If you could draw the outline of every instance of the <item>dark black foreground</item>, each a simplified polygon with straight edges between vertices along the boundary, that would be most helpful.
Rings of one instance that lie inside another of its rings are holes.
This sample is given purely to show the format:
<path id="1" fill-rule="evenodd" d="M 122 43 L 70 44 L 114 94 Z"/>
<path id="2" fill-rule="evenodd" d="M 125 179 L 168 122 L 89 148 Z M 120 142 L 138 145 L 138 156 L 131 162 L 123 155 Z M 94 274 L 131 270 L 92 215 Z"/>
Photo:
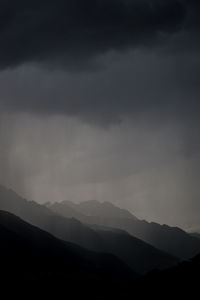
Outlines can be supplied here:
<path id="1" fill-rule="evenodd" d="M 73 244 L 64 242 L 41 230 L 25 222 L 13 215 L 6 212 L 0 212 L 0 285 L 1 299 L 91 299 L 134 299 L 151 297 L 158 299 L 165 299 L 187 297 L 190 299 L 198 299 L 199 292 L 200 266 L 200 255 L 186 262 L 181 263 L 175 267 L 164 271 L 155 271 L 150 273 L 145 276 L 139 276 L 134 272 L 115 256 L 108 254 L 101 254 L 86 250 Z"/>

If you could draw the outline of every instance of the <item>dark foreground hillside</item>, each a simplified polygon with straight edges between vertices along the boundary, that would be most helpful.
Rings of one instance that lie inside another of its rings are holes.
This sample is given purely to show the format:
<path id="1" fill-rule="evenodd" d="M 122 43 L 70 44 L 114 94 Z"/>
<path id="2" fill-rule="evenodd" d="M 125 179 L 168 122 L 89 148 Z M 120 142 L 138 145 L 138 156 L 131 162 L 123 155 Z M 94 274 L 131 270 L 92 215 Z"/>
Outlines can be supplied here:
<path id="1" fill-rule="evenodd" d="M 167 299 L 176 296 L 189 295 L 192 300 L 195 294 L 199 289 L 198 285 L 200 272 L 200 255 L 175 267 L 165 271 L 154 271 L 145 276 L 139 277 L 118 259 L 115 256 L 107 254 L 98 254 L 94 252 L 86 250 L 73 244 L 64 242 L 41 230 L 23 221 L 17 217 L 7 212 L 0 211 L 0 257 L 1 261 L 0 284 L 2 299 L 15 299 L 19 297 L 25 299 L 66 299 L 135 299 L 135 297 L 153 297 L 159 299 L 167 297 Z"/>
<path id="2" fill-rule="evenodd" d="M 164 269 L 176 265 L 179 260 L 165 252 L 158 249 L 134 237 L 122 230 L 114 230 L 110 228 L 106 228 L 101 226 L 93 226 L 82 223 L 74 218 L 64 217 L 46 207 L 22 198 L 12 191 L 0 186 L 0 209 L 10 212 L 18 216 L 27 222 L 32 224 L 49 233 L 60 239 L 77 244 L 82 247 L 95 251 L 104 253 L 111 253 L 116 256 L 131 268 L 138 273 L 143 274 L 157 268 Z M 115 208 L 113 213 L 113 209 L 112 205 L 106 205 L 102 212 L 103 215 L 108 208 L 107 214 L 112 214 L 112 216 L 120 215 L 121 216 L 128 216 L 131 214 Z"/>
<path id="3" fill-rule="evenodd" d="M 166 299 L 174 298 L 179 299 L 199 299 L 199 290 L 200 268 L 200 255 L 197 256 L 187 261 L 181 263 L 175 267 L 164 271 L 156 271 L 149 274 L 136 280 L 135 284 L 137 287 L 136 289 L 139 294 L 140 291 L 142 295 L 151 295 L 161 299 L 163 298 Z"/>
<path id="4" fill-rule="evenodd" d="M 83 295 L 88 293 L 92 296 L 93 292 L 98 286 L 102 286 L 102 291 L 104 294 L 106 290 L 110 290 L 111 286 L 119 286 L 126 282 L 134 280 L 138 275 L 131 270 L 121 261 L 113 255 L 107 254 L 101 254 L 86 250 L 73 244 L 62 241 L 43 231 L 25 222 L 19 218 L 7 212 L 0 211 L 0 257 L 1 261 L 0 280 L 0 288 L 2 293 L 18 295 L 18 293 L 26 295 L 30 297 L 33 295 L 38 298 L 44 293 L 50 297 L 56 292 L 65 291 L 68 296 L 72 295 Z"/>
<path id="5" fill-rule="evenodd" d="M 48 276 L 52 273 L 62 276 L 63 274 L 73 278 L 74 276 L 78 279 L 86 276 L 100 278 L 106 278 L 106 277 L 115 279 L 120 278 L 135 278 L 136 274 L 131 270 L 122 262 L 118 258 L 113 255 L 101 253 L 92 252 L 73 244 L 59 240 L 48 233 L 23 221 L 19 218 L 7 212 L 0 211 L 0 236 L 1 270 L 6 276 L 13 277 L 19 273 L 22 277 L 33 279 L 39 276 Z"/>

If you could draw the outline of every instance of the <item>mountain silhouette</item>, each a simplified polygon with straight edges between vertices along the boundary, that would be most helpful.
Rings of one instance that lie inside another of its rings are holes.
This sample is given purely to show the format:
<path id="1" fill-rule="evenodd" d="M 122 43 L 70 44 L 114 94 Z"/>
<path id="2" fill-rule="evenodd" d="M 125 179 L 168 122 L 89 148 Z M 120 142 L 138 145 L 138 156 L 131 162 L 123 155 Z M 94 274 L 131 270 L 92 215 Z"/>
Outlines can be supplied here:
<path id="1" fill-rule="evenodd" d="M 18 217 L 7 212 L 0 211 L 0 250 L 1 268 L 0 272 L 1 292 L 1 296 L 6 299 L 14 298 L 18 297 L 26 299 L 36 298 L 39 299 L 54 299 L 61 293 L 63 296 L 66 292 L 67 297 L 75 297 L 75 299 L 83 298 L 92 299 L 110 299 L 112 294 L 117 298 L 124 284 L 131 282 L 139 276 L 129 268 L 121 261 L 113 255 L 104 253 L 98 253 L 90 251 L 71 243 L 65 242 L 38 228 L 25 222 Z"/>
<path id="2" fill-rule="evenodd" d="M 143 259 L 145 263 L 145 255 L 149 253 L 149 261 L 153 260 L 152 249 L 154 249 L 156 255 L 164 255 L 162 262 L 167 259 L 172 259 L 174 264 L 176 259 L 154 248 L 120 229 L 94 224 L 85 225 L 79 221 L 63 217 L 46 207 L 22 198 L 11 190 L 0 187 L 0 206 L 15 211 L 26 219 L 31 219 L 33 223 L 40 223 L 43 227 L 47 226 L 58 234 L 62 228 L 60 235 L 72 235 L 74 240 L 84 233 L 92 245 L 94 236 L 97 245 L 102 247 L 100 252 L 88 250 L 73 243 L 62 240 L 6 211 L 0 211 L 0 250 L 1 268 L 0 272 L 1 290 L 1 295 L 5 292 L 8 299 L 10 294 L 15 297 L 24 295 L 24 299 L 32 297 L 40 299 L 51 299 L 66 297 L 78 299 L 129 299 L 133 297 L 152 297 L 156 298 L 187 297 L 193 298 L 197 295 L 200 271 L 200 254 L 191 259 L 179 263 L 171 268 L 164 270 L 159 270 L 159 266 L 154 265 L 154 270 L 141 277 L 124 263 L 124 259 L 118 259 L 125 256 L 139 259 L 137 251 L 141 251 L 140 255 L 141 261 L 138 263 L 141 267 Z M 76 224 L 76 236 L 74 236 L 74 224 Z M 119 252 L 114 256 L 114 249 Z M 103 244 L 107 250 L 103 252 Z M 110 254 L 106 253 L 110 246 Z M 141 255 L 143 250 L 146 254 Z"/>
<path id="3" fill-rule="evenodd" d="M 1 269 L 0 275 L 1 285 L 1 294 L 6 291 L 7 298 L 12 294 L 14 298 L 18 297 L 26 299 L 32 296 L 41 299 L 53 299 L 63 297 L 63 296 L 86 299 L 130 299 L 132 296 L 137 297 L 150 297 L 167 299 L 172 296 L 181 297 L 186 296 L 194 298 L 199 289 L 200 261 L 200 255 L 183 262 L 172 268 L 162 271 L 156 270 L 151 272 L 144 276 L 139 277 L 122 262 L 114 256 L 109 254 L 102 254 L 89 251 L 71 243 L 65 242 L 38 228 L 5 211 L 0 211 L 0 247 Z"/>
<path id="4" fill-rule="evenodd" d="M 74 217 L 78 218 L 81 221 L 88 224 L 96 224 L 121 229 L 126 231 L 130 234 L 161 250 L 182 259 L 188 259 L 196 255 L 200 252 L 200 240 L 177 227 L 172 227 L 165 225 L 161 225 L 157 223 L 137 219 L 136 217 L 126 210 L 122 210 L 110 203 L 100 203 L 96 201 L 89 201 L 78 204 L 72 204 L 67 201 L 62 201 L 64 202 L 52 204 L 50 208 L 61 215 L 67 216 L 68 207 L 72 207 L 75 212 Z M 107 206 L 109 209 L 105 210 Z"/>
<path id="5" fill-rule="evenodd" d="M 48 275 L 48 272 L 58 272 L 70 277 L 75 275 L 77 279 L 80 274 L 86 276 L 92 276 L 120 278 L 135 278 L 137 275 L 115 256 L 110 254 L 92 252 L 69 242 L 65 242 L 56 238 L 50 234 L 24 221 L 18 217 L 10 213 L 4 211 L 0 211 L 0 248 L 1 254 L 4 258 L 1 264 L 1 268 L 8 269 L 8 265 L 13 268 L 12 272 L 17 271 L 25 274 L 29 273 L 32 275 L 44 272 Z"/>
<path id="6" fill-rule="evenodd" d="M 175 267 L 162 271 L 155 271 L 148 274 L 144 276 L 139 278 L 134 284 L 135 288 L 134 292 L 142 297 L 153 297 L 157 299 L 169 299 L 173 297 L 178 299 L 183 298 L 195 299 L 199 293 L 199 287 L 200 265 L 200 254 L 188 260 L 182 262 Z M 128 298 L 129 292 L 127 292 L 127 300 Z"/>
<path id="7" fill-rule="evenodd" d="M 156 268 L 160 269 L 172 266 L 178 262 L 178 259 L 162 251 L 161 251 L 134 237 L 122 230 L 118 230 L 99 226 L 86 225 L 74 218 L 66 218 L 52 211 L 46 207 L 22 198 L 11 190 L 1 187 L 0 196 L 0 209 L 9 211 L 17 215 L 24 220 L 54 235 L 54 236 L 63 240 L 78 244 L 78 245 L 93 251 L 104 252 L 113 254 L 118 257 L 131 268 L 138 273 L 144 273 Z"/>
<path id="8" fill-rule="evenodd" d="M 125 218 L 137 220 L 138 219 L 127 210 L 123 209 L 122 209 L 116 206 L 109 202 L 105 202 L 101 203 L 95 200 L 90 200 L 92 201 L 87 201 L 77 204 L 75 204 L 71 202 L 66 202 L 68 201 L 61 202 L 61 204 L 67 204 L 67 205 L 72 207 L 77 211 L 82 214 L 89 216 L 92 216 L 106 218 Z M 54 207 L 59 203 L 55 203 L 51 205 Z"/>

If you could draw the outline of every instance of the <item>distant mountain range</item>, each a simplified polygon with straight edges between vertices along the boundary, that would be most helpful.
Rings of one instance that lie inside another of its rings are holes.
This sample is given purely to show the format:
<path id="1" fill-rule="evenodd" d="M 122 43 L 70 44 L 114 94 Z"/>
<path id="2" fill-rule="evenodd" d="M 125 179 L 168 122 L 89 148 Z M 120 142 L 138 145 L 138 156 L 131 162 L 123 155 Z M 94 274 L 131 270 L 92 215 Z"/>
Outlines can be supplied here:
<path id="1" fill-rule="evenodd" d="M 156 268 L 160 269 L 169 267 L 175 265 L 178 261 L 178 259 L 166 253 L 155 248 L 141 240 L 137 239 L 126 232 L 121 230 L 110 228 L 106 228 L 102 226 L 96 226 L 86 225 L 74 218 L 67 218 L 59 215 L 58 212 L 54 212 L 46 207 L 22 198 L 14 192 L 3 187 L 0 187 L 0 210 L 8 211 L 18 216 L 24 220 L 52 234 L 56 237 L 66 241 L 72 242 L 91 250 L 94 251 L 111 253 L 115 255 L 130 267 L 137 273 L 144 273 Z"/>
<path id="2" fill-rule="evenodd" d="M 105 202 L 101 203 L 95 200 L 90 200 L 92 201 L 81 202 L 83 203 L 76 204 L 70 201 L 57 202 L 53 203 L 46 203 L 45 206 L 49 208 L 55 212 L 66 217 L 73 218 L 74 218 L 84 221 L 82 222 L 87 221 L 91 219 L 97 218 L 97 219 L 99 223 L 103 223 L 104 220 L 111 219 L 109 220 L 115 219 L 119 220 L 121 219 L 125 219 L 138 220 L 135 216 L 128 211 L 129 210 L 122 209 L 116 206 L 109 202 Z"/>
<path id="3" fill-rule="evenodd" d="M 121 229 L 126 231 L 130 234 L 161 250 L 169 253 L 174 256 L 178 257 L 182 259 L 187 259 L 194 256 L 200 252 L 200 241 L 196 238 L 187 233 L 181 229 L 176 227 L 172 227 L 165 225 L 161 225 L 157 223 L 151 223 L 138 219 L 128 211 L 119 208 L 110 203 L 104 202 L 103 204 L 96 201 L 89 201 L 79 204 L 75 204 L 68 201 L 64 201 L 62 202 L 49 205 L 49 208 L 55 212 L 61 215 L 68 217 L 70 211 L 70 216 L 76 218 L 85 223 L 90 224 L 96 224 Z"/>
<path id="4" fill-rule="evenodd" d="M 161 290 L 168 299 L 172 295 L 178 297 L 189 296 L 192 298 L 197 295 L 200 271 L 200 255 L 196 256 L 192 260 L 178 264 L 178 265 L 165 271 L 154 271 L 144 276 L 140 277 L 136 274 L 117 258 L 113 255 L 102 253 L 102 254 L 89 251 L 70 243 L 62 241 L 13 215 L 7 212 L 0 211 L 0 248 L 1 270 L 0 274 L 1 288 L 1 295 L 6 292 L 6 298 L 11 296 L 27 299 L 27 297 L 37 297 L 37 299 L 53 299 L 63 297 L 64 293 L 69 297 L 88 299 L 129 299 L 134 291 L 134 297 L 154 297 L 154 299 L 160 298 Z"/>
<path id="5" fill-rule="evenodd" d="M 7 212 L 0 211 L 0 256 L 1 268 L 0 275 L 1 289 L 0 294 L 3 299 L 10 299 L 14 298 L 27 299 L 56 299 L 56 297 L 62 298 L 66 293 L 67 297 L 78 299 L 81 297 L 84 300 L 86 295 L 88 299 L 110 299 L 112 294 L 117 298 L 124 284 L 131 282 L 138 277 L 129 267 L 112 254 L 100 253 L 92 252 L 70 243 L 62 241 L 54 237 L 50 234 L 34 226 Z"/>
<path id="6" fill-rule="evenodd" d="M 29 224 L 18 217 L 5 211 L 0 211 L 0 251 L 4 258 L 1 262 L 1 272 L 3 268 L 5 273 L 6 269 L 10 270 L 9 265 L 13 270 L 12 274 L 16 272 L 22 275 L 39 276 L 48 276 L 48 272 L 53 272 L 58 275 L 68 277 L 76 276 L 78 280 L 78 275 L 85 276 L 97 277 L 101 275 L 104 278 L 135 278 L 137 275 L 115 256 L 110 254 L 103 254 L 89 251 L 69 242 L 65 242 L 56 238 L 50 234 L 34 226 Z"/>
<path id="7" fill-rule="evenodd" d="M 113 218 L 124 219 L 124 218 L 137 220 L 137 218 L 127 210 L 119 208 L 120 207 L 115 206 L 111 203 L 109 202 L 105 202 L 101 203 L 95 200 L 90 200 L 92 201 L 87 201 L 77 204 L 74 203 L 70 201 L 65 201 L 58 203 L 56 202 L 52 204 L 46 206 L 53 207 L 55 211 L 57 207 L 59 213 L 61 206 L 63 210 L 64 208 L 65 214 L 76 214 L 80 216 L 88 216 L 102 218 Z M 69 207 L 70 209 L 71 207 L 71 213 L 70 211 Z M 70 216 L 74 217 L 74 215 Z"/>
<path id="8" fill-rule="evenodd" d="M 63 296 L 78 299 L 128 299 L 132 297 L 154 297 L 159 298 L 164 296 L 168 298 L 184 296 L 193 297 L 198 291 L 198 284 L 200 272 L 200 239 L 192 236 L 179 229 L 140 221 L 130 213 L 109 203 L 88 202 L 77 205 L 67 202 L 59 204 L 44 206 L 22 198 L 13 191 L 0 186 L 0 256 L 1 270 L 0 274 L 1 294 L 6 291 L 7 299 L 10 292 L 15 298 L 20 295 L 21 300 L 23 291 L 26 299 L 32 296 L 43 299 L 54 299 Z M 192 252 L 198 252 L 194 258 L 182 262 L 175 257 L 154 247 L 120 228 L 128 226 L 130 232 L 134 224 L 138 224 L 136 228 L 140 231 L 144 222 L 151 234 L 158 238 L 162 232 L 167 238 L 166 243 L 174 243 L 178 247 L 177 241 L 170 241 L 174 238 L 177 238 L 181 246 Z M 101 225 L 102 219 L 109 220 L 113 224 L 118 221 L 117 227 L 106 224 Z M 139 275 L 146 272 L 144 276 Z"/>

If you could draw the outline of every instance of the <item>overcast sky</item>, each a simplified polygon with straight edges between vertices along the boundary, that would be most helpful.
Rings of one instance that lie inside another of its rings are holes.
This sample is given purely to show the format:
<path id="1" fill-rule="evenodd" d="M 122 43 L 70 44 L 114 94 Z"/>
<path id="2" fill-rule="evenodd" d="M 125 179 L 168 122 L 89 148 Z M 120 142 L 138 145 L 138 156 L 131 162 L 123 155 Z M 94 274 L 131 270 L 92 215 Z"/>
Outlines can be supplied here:
<path id="1" fill-rule="evenodd" d="M 188 228 L 200 228 L 200 142 L 199 138 L 200 122 L 199 116 L 200 102 L 200 5 L 198 0 L 77 0 L 70 1 L 58 0 L 22 1 L 7 0 L 0 2 L 0 143 L 0 182 L 14 189 L 28 198 L 41 202 L 52 201 L 71 200 L 76 202 L 93 199 L 101 201 L 110 201 L 130 210 L 138 217 Z"/>

